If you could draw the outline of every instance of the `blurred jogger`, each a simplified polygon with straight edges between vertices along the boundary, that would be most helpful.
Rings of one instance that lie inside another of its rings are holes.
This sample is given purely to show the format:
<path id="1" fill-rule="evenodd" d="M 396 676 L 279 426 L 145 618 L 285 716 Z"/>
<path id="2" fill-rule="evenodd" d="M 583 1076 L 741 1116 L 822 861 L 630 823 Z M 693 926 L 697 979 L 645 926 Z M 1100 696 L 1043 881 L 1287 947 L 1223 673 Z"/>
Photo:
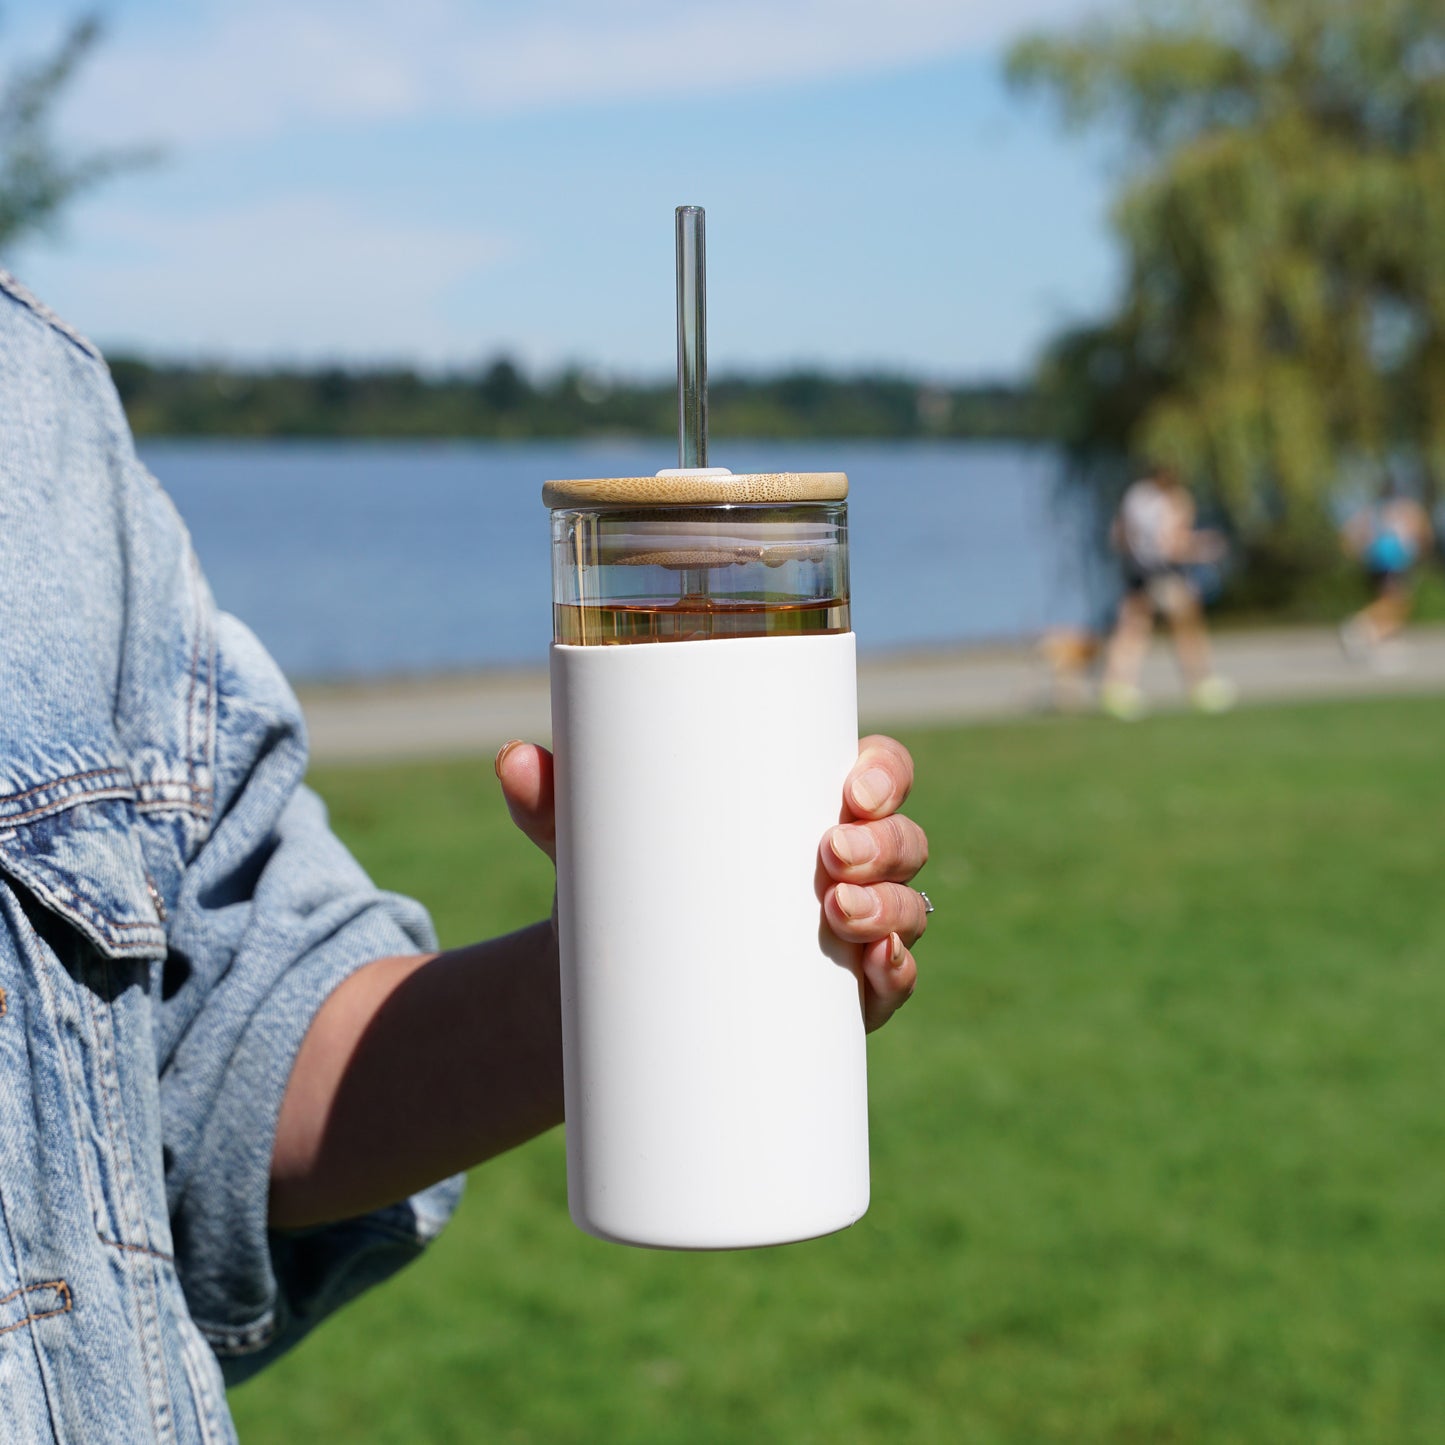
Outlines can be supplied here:
<path id="1" fill-rule="evenodd" d="M 1107 651 L 1101 698 L 1104 711 L 1123 719 L 1135 719 L 1145 710 L 1139 677 L 1157 613 L 1168 620 L 1176 654 L 1192 703 L 1202 711 L 1221 712 L 1233 704 L 1237 692 L 1232 683 L 1214 673 L 1199 590 L 1188 568 L 1221 560 L 1227 545 L 1219 532 L 1195 529 L 1195 503 L 1177 473 L 1167 466 L 1157 466 L 1126 490 L 1110 538 L 1123 563 L 1124 594 Z"/>
<path id="2" fill-rule="evenodd" d="M 1400 494 L 1392 481 L 1384 482 L 1377 502 L 1353 515 L 1342 530 L 1345 550 L 1362 564 L 1375 596 L 1370 603 L 1346 620 L 1340 631 L 1341 642 L 1349 656 L 1385 665 L 1392 655 L 1383 649 L 1400 636 L 1411 612 L 1416 566 L 1434 543 L 1429 515 L 1418 501 Z"/>

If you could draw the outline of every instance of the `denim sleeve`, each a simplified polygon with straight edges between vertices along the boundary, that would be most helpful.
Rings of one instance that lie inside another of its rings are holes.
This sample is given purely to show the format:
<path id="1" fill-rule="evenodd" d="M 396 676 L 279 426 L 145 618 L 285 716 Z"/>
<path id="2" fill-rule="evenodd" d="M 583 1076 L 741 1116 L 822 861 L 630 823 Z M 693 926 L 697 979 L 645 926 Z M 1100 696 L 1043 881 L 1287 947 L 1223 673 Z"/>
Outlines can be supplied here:
<path id="1" fill-rule="evenodd" d="M 415 1258 L 447 1221 L 461 1193 L 460 1176 L 362 1218 L 300 1232 L 278 1234 L 266 1228 L 270 1164 L 280 1105 L 301 1040 L 326 997 L 350 974 L 376 958 L 434 948 L 430 919 L 417 903 L 377 890 L 329 828 L 323 803 L 302 784 L 307 754 L 298 704 L 274 663 L 244 626 L 219 613 L 215 622 L 214 820 L 208 836 L 184 869 L 169 930 L 173 966 L 201 985 L 177 994 L 203 1000 L 168 1030 L 176 1042 L 161 1072 L 161 1100 L 176 1261 L 192 1314 L 221 1359 L 229 1383 L 245 1378 L 288 1349 L 329 1312 Z"/>

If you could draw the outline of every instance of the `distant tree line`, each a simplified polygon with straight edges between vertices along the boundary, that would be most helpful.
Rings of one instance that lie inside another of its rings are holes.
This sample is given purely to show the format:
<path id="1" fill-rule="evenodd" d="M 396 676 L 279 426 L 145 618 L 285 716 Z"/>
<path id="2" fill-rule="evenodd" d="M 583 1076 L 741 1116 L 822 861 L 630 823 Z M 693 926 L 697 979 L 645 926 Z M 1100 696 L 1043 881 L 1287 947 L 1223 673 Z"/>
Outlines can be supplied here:
<path id="1" fill-rule="evenodd" d="M 575 367 L 538 379 L 506 357 L 446 375 L 427 375 L 405 367 L 252 368 L 178 364 L 112 357 L 112 371 L 135 432 L 144 435 L 271 437 L 428 437 L 547 438 L 598 435 L 675 435 L 675 397 L 671 384 L 606 380 Z M 814 436 L 1048 439 L 1058 433 L 1062 401 L 1043 399 L 1033 384 L 934 385 L 904 376 L 882 374 L 840 375 L 800 370 L 772 377 L 722 376 L 710 387 L 710 418 L 713 434 L 770 438 Z M 157 154 L 148 148 L 72 154 L 54 136 L 57 105 L 103 32 L 97 16 L 85 14 L 71 23 L 49 55 L 27 63 L 9 63 L 0 74 L 0 245 L 9 247 L 53 227 L 73 199 L 118 172 L 151 162 Z"/>
<path id="2" fill-rule="evenodd" d="M 140 435 L 274 437 L 461 437 L 515 439 L 619 435 L 674 436 L 677 424 L 675 390 L 671 383 L 605 380 L 576 368 L 536 379 L 509 358 L 498 358 L 474 370 L 431 376 L 403 367 L 294 369 L 180 365 L 118 356 L 110 365 L 133 429 Z M 710 385 L 710 428 L 714 435 L 765 438 L 808 437 L 952 438 L 1046 440 L 1057 434 L 1058 401 L 1044 401 L 1032 386 L 1003 383 L 940 386 L 886 373 L 844 376 L 800 369 L 773 377 L 719 376 Z"/>

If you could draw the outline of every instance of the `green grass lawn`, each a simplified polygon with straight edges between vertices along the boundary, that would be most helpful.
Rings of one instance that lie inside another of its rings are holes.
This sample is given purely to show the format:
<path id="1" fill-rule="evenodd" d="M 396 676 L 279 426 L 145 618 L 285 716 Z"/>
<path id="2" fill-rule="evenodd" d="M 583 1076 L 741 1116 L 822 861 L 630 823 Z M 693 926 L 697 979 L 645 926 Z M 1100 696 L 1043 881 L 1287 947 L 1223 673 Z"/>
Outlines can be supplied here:
<path id="1" fill-rule="evenodd" d="M 907 735 L 921 778 L 913 810 L 933 839 L 925 883 L 937 905 L 917 999 L 870 1044 L 874 1203 L 848 1233 L 786 1249 L 702 1256 L 635 1251 L 590 1240 L 568 1222 L 561 1132 L 475 1172 L 458 1219 L 421 1263 L 346 1311 L 232 1400 L 243 1441 L 450 1442 L 1068 1442 L 1399 1444 L 1445 1440 L 1445 698 L 1242 711 L 1226 718 L 1163 717 L 1129 727 L 1073 718 Z M 488 762 L 319 772 L 337 827 L 380 881 L 426 900 L 447 943 L 506 929 L 540 914 L 551 896 L 547 869 L 513 843 Z"/>

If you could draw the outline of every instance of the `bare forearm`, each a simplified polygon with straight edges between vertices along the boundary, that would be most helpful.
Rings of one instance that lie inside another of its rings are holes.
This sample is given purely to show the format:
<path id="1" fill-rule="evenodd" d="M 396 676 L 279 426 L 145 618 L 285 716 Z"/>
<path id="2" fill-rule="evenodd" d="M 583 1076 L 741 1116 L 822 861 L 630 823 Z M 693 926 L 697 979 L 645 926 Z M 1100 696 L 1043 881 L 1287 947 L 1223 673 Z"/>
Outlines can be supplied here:
<path id="1" fill-rule="evenodd" d="M 299 1227 L 363 1213 L 511 1148 L 562 1121 L 561 1048 L 555 934 L 545 922 L 511 935 L 441 955 L 383 958 L 358 971 L 327 999 L 302 1043 L 283 1102 L 272 1163 L 270 1223 L 277 1228 Z"/>

